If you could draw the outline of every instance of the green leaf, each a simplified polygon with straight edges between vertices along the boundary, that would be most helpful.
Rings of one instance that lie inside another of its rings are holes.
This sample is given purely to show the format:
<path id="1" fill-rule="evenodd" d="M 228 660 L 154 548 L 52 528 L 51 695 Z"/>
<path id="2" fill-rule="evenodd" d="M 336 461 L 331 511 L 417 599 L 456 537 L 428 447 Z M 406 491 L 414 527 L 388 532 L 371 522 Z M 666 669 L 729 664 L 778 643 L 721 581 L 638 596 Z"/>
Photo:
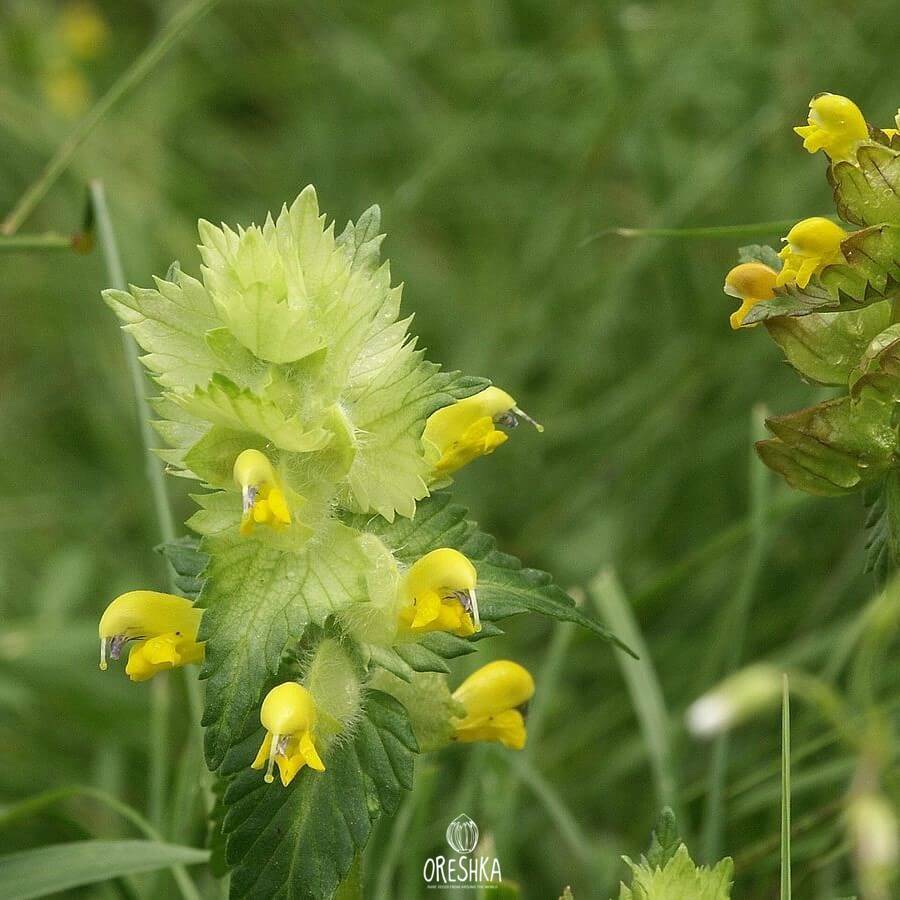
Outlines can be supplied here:
<path id="1" fill-rule="evenodd" d="M 855 399 L 865 395 L 884 401 L 896 402 L 900 397 L 900 324 L 894 324 L 886 328 L 872 340 L 849 377 L 850 396 Z"/>
<path id="2" fill-rule="evenodd" d="M 866 546 L 866 571 L 873 572 L 879 584 L 884 584 L 892 573 L 900 564 L 900 473 L 895 470 L 888 473 L 883 480 L 870 486 L 864 497 L 868 511 L 866 526 L 868 532 Z"/>
<path id="3" fill-rule="evenodd" d="M 198 539 L 190 535 L 186 535 L 160 545 L 154 548 L 165 557 L 174 570 L 176 586 L 183 595 L 191 599 L 196 599 L 201 590 L 203 582 L 203 574 L 209 562 L 209 556 L 200 550 Z"/>
<path id="4" fill-rule="evenodd" d="M 878 225 L 887 222 L 900 222 L 900 151 L 874 143 L 859 148 L 856 162 L 842 161 L 829 166 L 828 178 L 834 192 L 835 203 L 840 216 L 847 221 L 862 226 Z"/>
<path id="5" fill-rule="evenodd" d="M 687 848 L 682 844 L 664 866 L 653 866 L 645 862 L 637 865 L 625 856 L 625 861 L 632 871 L 632 883 L 630 887 L 620 885 L 619 900 L 699 900 L 730 900 L 734 865 L 730 858 L 723 859 L 713 867 L 698 866 L 691 860 Z"/>
<path id="6" fill-rule="evenodd" d="M 424 457 L 421 439 L 427 417 L 436 410 L 483 389 L 490 384 L 485 380 L 463 376 L 459 373 L 441 373 L 437 365 L 424 361 L 421 351 L 414 351 L 414 344 L 407 344 L 373 377 L 360 384 L 347 397 L 354 425 L 361 437 L 348 477 L 349 490 L 353 505 L 362 512 L 376 512 L 391 522 L 397 513 L 408 518 L 415 514 L 416 502 L 427 496 L 432 464 Z"/>
<path id="7" fill-rule="evenodd" d="M 788 363 L 803 377 L 821 384 L 844 385 L 873 338 L 886 328 L 890 320 L 890 303 L 885 301 L 855 311 L 831 313 L 815 313 L 799 317 L 785 316 L 767 319 L 765 325 L 769 333 L 785 354 Z"/>
<path id="8" fill-rule="evenodd" d="M 389 547 L 400 562 L 409 565 L 433 549 L 448 547 L 458 549 L 476 565 L 478 577 L 477 593 L 481 617 L 489 622 L 526 612 L 534 612 L 560 620 L 574 622 L 613 642 L 630 654 L 635 654 L 607 629 L 580 611 L 568 595 L 553 583 L 551 576 L 538 570 L 523 568 L 515 557 L 497 551 L 494 539 L 478 530 L 476 525 L 466 519 L 467 511 L 464 507 L 453 504 L 447 492 L 438 492 L 420 505 L 413 520 L 398 520 L 392 524 L 382 520 L 356 516 L 347 519 L 357 528 L 375 534 Z"/>
<path id="9" fill-rule="evenodd" d="M 662 811 L 656 826 L 652 833 L 650 846 L 645 859 L 646 864 L 655 867 L 664 867 L 675 855 L 681 843 L 674 813 L 671 808 L 665 807 Z"/>
<path id="10" fill-rule="evenodd" d="M 262 229 L 255 226 L 235 232 L 226 226 L 218 228 L 203 220 L 199 224 L 204 280 L 221 319 L 237 340 L 259 359 L 275 363 L 291 363 L 310 355 L 325 345 L 316 320 L 315 311 L 297 269 L 297 260 L 292 247 L 280 247 L 276 227 L 270 218 Z"/>
<path id="11" fill-rule="evenodd" d="M 309 452 L 320 449 L 327 444 L 331 436 L 330 432 L 320 427 L 310 428 L 307 422 L 295 415 L 286 417 L 277 404 L 247 389 L 242 388 L 224 376 L 215 375 L 205 388 L 196 387 L 192 393 L 167 393 L 165 397 L 185 409 L 190 415 L 234 431 L 252 432 L 265 438 L 282 449 L 294 452 Z"/>
<path id="12" fill-rule="evenodd" d="M 142 840 L 87 840 L 46 846 L 0 856 L 0 896 L 7 900 L 28 900 L 127 875 L 153 871 L 178 865 L 191 865 L 206 862 L 210 854 L 206 850 Z"/>
<path id="13" fill-rule="evenodd" d="M 847 263 L 827 266 L 803 288 L 793 283 L 777 289 L 775 298 L 754 305 L 743 321 L 747 325 L 781 316 L 804 316 L 814 312 L 856 310 L 900 295 L 900 225 L 879 225 L 853 233 L 840 245 Z"/>
<path id="14" fill-rule="evenodd" d="M 894 464 L 897 436 L 891 424 L 891 406 L 864 395 L 857 401 L 844 397 L 826 401 L 810 408 L 767 420 L 766 424 L 777 437 L 757 443 L 757 450 L 765 463 L 784 477 L 792 486 L 813 494 L 838 495 L 852 491 L 879 478 Z"/>
<path id="15" fill-rule="evenodd" d="M 234 867 L 231 882 L 231 900 L 269 900 L 275 898 L 314 900 L 330 898 L 368 840 L 373 824 L 384 814 L 394 813 L 403 791 L 411 787 L 417 745 L 404 706 L 387 694 L 372 690 L 366 694 L 365 712 L 352 739 L 334 742 L 323 756 L 327 771 L 320 773 L 304 768 L 286 789 L 278 782 L 266 785 L 260 772 L 246 769 L 233 780 L 226 794 L 227 811 L 223 828 L 227 836 L 227 861 Z"/>
<path id="16" fill-rule="evenodd" d="M 141 359 L 164 387 L 190 389 L 196 385 L 205 384 L 221 366 L 205 342 L 204 333 L 221 325 L 210 297 L 201 283 L 178 270 L 174 274 L 176 282 L 155 278 L 157 289 L 146 289 L 130 286 L 130 293 L 118 290 L 105 290 L 102 297 L 124 324 L 123 329 L 132 335 L 146 354 Z"/>
<path id="17" fill-rule="evenodd" d="M 757 244 L 744 246 L 739 248 L 738 253 L 740 263 L 759 262 L 769 267 L 777 272 L 781 270 L 782 266 L 782 261 L 776 250 L 767 245 L 758 245 Z"/>
<path id="18" fill-rule="evenodd" d="M 207 608 L 201 623 L 200 640 L 207 640 L 206 657 L 200 677 L 207 680 L 206 703 L 203 719 L 207 760 L 211 769 L 219 768 L 230 745 L 245 737 L 248 717 L 257 708 L 266 680 L 277 672 L 282 655 L 290 643 L 298 641 L 309 624 L 323 625 L 327 617 L 354 603 L 367 601 L 365 574 L 367 563 L 356 532 L 337 522 L 329 521 L 304 545 L 296 550 L 284 550 L 266 541 L 267 535 L 242 537 L 232 532 L 204 539 L 200 547 L 211 557 L 198 605 Z"/>

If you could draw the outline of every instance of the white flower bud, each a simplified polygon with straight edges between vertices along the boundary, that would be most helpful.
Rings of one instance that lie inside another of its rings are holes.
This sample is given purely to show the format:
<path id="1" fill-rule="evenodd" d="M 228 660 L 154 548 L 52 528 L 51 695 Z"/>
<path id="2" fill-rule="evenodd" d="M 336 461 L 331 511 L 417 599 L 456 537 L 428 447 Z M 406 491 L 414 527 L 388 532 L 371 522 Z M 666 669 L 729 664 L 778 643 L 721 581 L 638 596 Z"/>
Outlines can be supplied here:
<path id="1" fill-rule="evenodd" d="M 776 704 L 782 693 L 782 675 L 774 666 L 759 664 L 748 667 L 728 678 L 715 688 L 695 701 L 687 710 L 686 717 L 688 730 L 698 737 L 711 737 L 730 728 L 758 712 Z"/>

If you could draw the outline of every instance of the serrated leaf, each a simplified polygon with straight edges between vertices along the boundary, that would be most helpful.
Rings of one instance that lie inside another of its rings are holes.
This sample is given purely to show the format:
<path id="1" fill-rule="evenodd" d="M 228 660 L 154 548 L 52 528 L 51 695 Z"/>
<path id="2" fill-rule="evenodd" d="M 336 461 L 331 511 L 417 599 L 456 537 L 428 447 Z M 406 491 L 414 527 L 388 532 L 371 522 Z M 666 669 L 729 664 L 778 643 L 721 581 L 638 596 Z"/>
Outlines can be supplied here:
<path id="1" fill-rule="evenodd" d="M 538 570 L 523 568 L 517 558 L 497 551 L 494 539 L 478 530 L 476 525 L 466 519 L 467 511 L 464 507 L 453 504 L 447 492 L 438 492 L 420 504 L 413 520 L 397 520 L 392 524 L 381 520 L 355 516 L 349 519 L 356 528 L 376 534 L 394 553 L 399 562 L 409 565 L 433 549 L 448 547 L 458 549 L 476 565 L 478 580 L 477 592 L 481 618 L 487 621 L 498 620 L 529 611 L 560 620 L 574 622 L 615 643 L 630 654 L 635 654 L 607 629 L 580 611 L 568 595 L 553 583 L 551 576 Z"/>
<path id="2" fill-rule="evenodd" d="M 620 885 L 619 900 L 699 900 L 730 900 L 734 866 L 730 858 L 723 859 L 713 867 L 698 866 L 692 861 L 685 845 L 681 844 L 675 853 L 663 867 L 656 867 L 644 863 L 638 864 L 625 857 L 625 861 L 632 873 L 632 883 L 630 887 Z"/>
<path id="3" fill-rule="evenodd" d="M 421 440 L 426 418 L 437 409 L 477 392 L 489 384 L 485 380 L 462 376 L 458 373 L 441 373 L 437 365 L 425 362 L 410 344 L 374 377 L 348 396 L 358 440 L 357 452 L 348 475 L 348 483 L 352 504 L 362 512 L 377 512 L 390 522 L 398 514 L 408 518 L 415 514 L 416 502 L 427 496 L 431 465 L 424 455 Z"/>
<path id="4" fill-rule="evenodd" d="M 323 625 L 327 617 L 367 598 L 365 575 L 367 561 L 355 531 L 330 520 L 300 549 L 293 551 L 276 548 L 262 536 L 241 537 L 232 530 L 216 537 L 206 537 L 200 547 L 211 557 L 198 605 L 206 608 L 198 638 L 208 643 L 200 678 L 207 680 L 206 703 L 203 719 L 207 760 L 211 769 L 219 768 L 230 745 L 243 737 L 248 714 L 257 707 L 266 679 L 275 674 L 288 643 L 298 640 L 309 624 Z"/>
<path id="5" fill-rule="evenodd" d="M 849 384 L 851 398 L 858 398 L 868 392 L 883 401 L 896 402 L 900 397 L 900 324 L 893 324 L 883 330 L 869 344 L 850 376 Z"/>
<path id="6" fill-rule="evenodd" d="M 201 551 L 199 540 L 192 536 L 186 535 L 160 545 L 154 548 L 164 556 L 171 566 L 175 574 L 175 583 L 180 592 L 190 599 L 195 599 L 199 594 L 203 584 L 203 576 L 209 561 L 209 556 Z"/>
<path id="7" fill-rule="evenodd" d="M 856 310 L 887 299 L 892 299 L 900 294 L 900 225 L 879 225 L 853 233 L 840 245 L 846 262 L 825 267 L 805 288 L 790 284 L 777 289 L 775 298 L 754 305 L 743 320 L 748 325 L 780 316 L 804 316 L 815 312 Z"/>
<path id="8" fill-rule="evenodd" d="M 294 452 L 312 452 L 325 446 L 331 438 L 331 433 L 320 427 L 311 427 L 298 416 L 286 416 L 277 404 L 247 389 L 242 388 L 222 375 L 215 375 L 205 388 L 196 387 L 192 393 L 167 393 L 165 397 L 181 407 L 193 416 L 234 431 L 252 432 L 265 438 L 282 449 Z"/>
<path id="9" fill-rule="evenodd" d="M 671 808 L 665 807 L 661 813 L 656 826 L 652 832 L 650 846 L 645 858 L 646 864 L 652 867 L 664 867 L 675 855 L 681 843 L 674 813 Z"/>
<path id="10" fill-rule="evenodd" d="M 873 143 L 860 148 L 857 155 L 857 163 L 842 161 L 829 166 L 828 179 L 833 188 L 835 202 L 839 215 L 847 221 L 862 226 L 878 225 L 887 222 L 900 222 L 900 151 Z"/>
<path id="11" fill-rule="evenodd" d="M 777 272 L 781 270 L 783 263 L 776 250 L 770 246 L 754 244 L 755 245 L 747 245 L 739 248 L 738 255 L 740 263 L 759 262 L 771 268 Z"/>
<path id="12" fill-rule="evenodd" d="M 884 584 L 890 575 L 900 564 L 900 473 L 891 470 L 883 480 L 870 486 L 864 497 L 868 511 L 865 525 L 867 530 L 866 553 L 866 571 L 874 573 L 876 580 L 879 584 Z"/>
<path id="13" fill-rule="evenodd" d="M 178 270 L 177 283 L 155 278 L 157 289 L 146 289 L 130 286 L 130 292 L 106 289 L 101 296 L 124 324 L 123 328 L 133 336 L 145 353 L 142 360 L 161 385 L 171 388 L 186 389 L 208 382 L 214 372 L 221 367 L 203 339 L 206 332 L 221 325 L 211 300 L 202 283 Z"/>
<path id="14" fill-rule="evenodd" d="M 832 313 L 814 313 L 800 317 L 781 317 L 766 319 L 765 325 L 769 333 L 785 354 L 787 362 L 802 376 L 814 382 L 831 385 L 844 385 L 873 338 L 887 327 L 890 320 L 890 303 L 885 301 L 856 311 Z"/>
<path id="15" fill-rule="evenodd" d="M 291 363 L 310 355 L 325 345 L 316 320 L 314 307 L 302 286 L 291 279 L 298 261 L 293 257 L 291 272 L 287 271 L 279 246 L 274 223 L 269 219 L 263 229 L 255 226 L 234 232 L 226 226 L 219 228 L 204 220 L 199 223 L 204 280 L 220 318 L 239 342 L 258 358 L 275 363 Z"/>
<path id="16" fill-rule="evenodd" d="M 353 738 L 334 743 L 325 754 L 325 773 L 303 769 L 287 788 L 278 783 L 266 785 L 260 772 L 247 770 L 236 777 L 226 793 L 227 812 L 224 823 L 228 862 L 234 867 L 231 880 L 231 900 L 323 900 L 331 897 L 366 843 L 376 820 L 395 811 L 403 791 L 411 788 L 415 754 L 418 749 L 405 709 L 395 698 L 373 690 L 366 695 L 366 709 Z"/>
<path id="17" fill-rule="evenodd" d="M 896 430 L 891 426 L 891 406 L 868 396 L 855 402 L 849 397 L 841 397 L 789 414 L 768 419 L 766 425 L 777 437 L 756 443 L 757 450 L 765 463 L 784 477 L 792 486 L 813 494 L 838 495 L 852 491 L 881 477 L 894 463 L 897 439 Z"/>

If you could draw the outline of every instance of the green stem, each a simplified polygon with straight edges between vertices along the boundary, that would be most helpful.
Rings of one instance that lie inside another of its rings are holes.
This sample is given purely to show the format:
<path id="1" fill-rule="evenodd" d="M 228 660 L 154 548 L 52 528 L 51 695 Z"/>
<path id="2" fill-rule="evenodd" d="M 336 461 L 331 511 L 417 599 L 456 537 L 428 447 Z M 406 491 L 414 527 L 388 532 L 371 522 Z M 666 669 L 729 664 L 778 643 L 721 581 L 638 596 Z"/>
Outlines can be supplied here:
<path id="1" fill-rule="evenodd" d="M 153 438 L 150 409 L 145 392 L 145 377 L 135 341 L 123 331 L 123 345 L 138 411 L 139 424 L 144 450 L 146 476 L 150 484 L 160 536 L 164 543 L 175 539 L 174 518 L 169 504 L 162 465 L 152 452 Z M 151 687 L 150 742 L 148 784 L 148 813 L 151 821 L 158 827 L 163 826 L 168 767 L 167 753 L 169 734 L 170 685 L 167 678 L 155 679 Z M 97 231 L 109 282 L 117 290 L 126 290 L 127 285 L 102 182 L 97 180 L 90 184 L 90 194 L 95 213 Z M 166 565 L 170 591 L 175 592 L 171 567 Z"/>
<path id="2" fill-rule="evenodd" d="M 74 237 L 52 233 L 44 233 L 46 234 L 0 237 L 0 252 L 6 251 L 10 252 L 28 250 L 74 250 Z"/>
<path id="3" fill-rule="evenodd" d="M 35 814 L 59 802 L 75 797 L 86 797 L 104 805 L 120 815 L 129 822 L 148 839 L 159 842 L 163 841 L 160 834 L 147 819 L 131 807 L 109 794 L 91 787 L 71 786 L 45 792 L 31 797 L 3 811 L 0 815 L 0 829 L 21 819 Z M 181 865 L 172 866 L 171 870 L 184 900 L 201 900 L 200 895 L 185 867 Z"/>
<path id="4" fill-rule="evenodd" d="M 789 677 L 785 674 L 783 678 L 782 719 L 782 772 L 781 843 L 781 891 L 780 900 L 791 900 L 791 775 L 790 710 Z"/>
<path id="5" fill-rule="evenodd" d="M 26 191 L 4 221 L 0 233 L 7 235 L 13 235 L 36 207 L 66 169 L 77 151 L 112 108 L 142 82 L 174 45 L 179 42 L 193 25 L 216 5 L 220 0 L 191 0 L 179 10 L 125 72 L 121 75 L 78 124 L 70 135 L 59 147 L 38 178 Z"/>
<path id="6" fill-rule="evenodd" d="M 131 337 L 123 332 L 123 343 L 138 411 L 147 478 L 150 484 L 160 536 L 163 542 L 172 541 L 176 535 L 175 523 L 164 478 L 163 466 L 152 450 L 156 440 L 150 423 L 152 413 L 146 397 L 144 371 L 140 361 L 137 345 Z M 151 715 L 149 797 L 148 808 L 153 822 L 161 828 L 164 820 L 168 770 L 169 712 L 171 701 L 171 687 L 167 677 L 154 680 L 151 690 Z M 89 189 L 97 230 L 110 284 L 121 291 L 128 288 L 102 182 L 94 180 Z M 195 740 L 202 741 L 200 718 L 202 703 L 199 683 L 193 673 L 186 669 L 184 675 L 192 728 L 196 730 Z M 166 564 L 170 592 L 177 593 L 172 567 Z M 211 804 L 209 787 L 204 773 L 204 790 L 207 812 Z"/>
<path id="7" fill-rule="evenodd" d="M 600 231 L 584 239 L 579 245 L 580 249 L 604 237 L 645 238 L 663 237 L 686 238 L 728 238 L 776 235 L 780 235 L 796 224 L 796 219 L 790 219 L 747 224 L 716 226 L 679 228 L 675 227 L 645 228 L 612 227 Z M 827 218 L 836 219 L 833 215 Z"/>

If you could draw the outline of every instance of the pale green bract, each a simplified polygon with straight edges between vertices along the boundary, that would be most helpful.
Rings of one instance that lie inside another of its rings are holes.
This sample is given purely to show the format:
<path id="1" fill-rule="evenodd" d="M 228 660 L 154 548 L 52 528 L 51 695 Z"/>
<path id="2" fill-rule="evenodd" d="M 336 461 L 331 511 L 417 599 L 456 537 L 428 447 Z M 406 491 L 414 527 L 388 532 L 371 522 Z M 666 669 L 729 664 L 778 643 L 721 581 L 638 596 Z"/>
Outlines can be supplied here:
<path id="1" fill-rule="evenodd" d="M 432 464 L 421 438 L 430 413 L 487 387 L 486 380 L 443 372 L 417 349 L 400 314 L 400 288 L 392 286 L 389 264 L 380 260 L 380 213 L 375 206 L 335 237 L 310 187 L 261 227 L 231 229 L 200 222 L 201 281 L 175 267 L 151 289 L 105 292 L 103 296 L 144 351 L 143 362 L 163 391 L 152 403 L 159 418 L 154 424 L 166 446 L 158 451 L 172 473 L 199 481 L 207 490 L 193 496 L 199 507 L 187 523 L 202 539 L 183 538 L 162 548 L 177 574 L 177 586 L 205 609 L 199 639 L 205 642 L 205 747 L 208 766 L 227 780 L 214 841 L 233 870 L 233 897 L 332 896 L 381 813 L 391 812 L 411 782 L 417 730 L 425 750 L 450 735 L 446 661 L 476 650 L 476 640 L 499 632 L 492 622 L 527 610 L 580 623 L 606 639 L 616 638 L 582 613 L 548 577 L 497 551 L 443 492 L 432 494 Z M 341 674 L 312 691 L 322 720 L 331 723 L 332 736 L 322 742 L 325 773 L 304 771 L 287 787 L 267 783 L 249 767 L 262 741 L 259 704 L 270 687 L 330 658 Z M 457 548 L 476 565 L 483 630 L 468 640 L 439 632 L 414 636 L 398 630 L 399 581 L 406 566 L 439 546 Z M 241 533 L 242 498 L 231 473 L 238 454 L 251 448 L 268 457 L 291 509 L 290 525 Z M 435 684 L 441 689 L 413 691 L 414 684 Z M 338 699 L 354 697 L 349 713 Z M 319 805 L 328 804 L 325 828 Z"/>
<path id="2" fill-rule="evenodd" d="M 636 863 L 626 858 L 626 862 L 632 871 L 632 886 L 621 885 L 618 900 L 708 900 L 730 900 L 734 866 L 730 858 L 723 859 L 712 868 L 697 865 L 692 861 L 685 845 L 681 844 L 673 856 L 662 866 L 654 866 L 644 861 Z"/>

